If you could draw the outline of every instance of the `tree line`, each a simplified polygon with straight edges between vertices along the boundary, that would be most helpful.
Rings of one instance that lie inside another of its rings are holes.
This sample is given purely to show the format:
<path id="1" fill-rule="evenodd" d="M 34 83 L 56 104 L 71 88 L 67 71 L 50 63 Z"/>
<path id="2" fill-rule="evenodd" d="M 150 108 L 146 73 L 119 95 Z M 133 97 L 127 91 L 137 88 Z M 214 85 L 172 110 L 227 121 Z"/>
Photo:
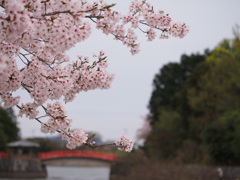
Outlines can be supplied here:
<path id="1" fill-rule="evenodd" d="M 152 129 L 146 138 L 145 143 L 143 148 L 149 157 L 160 160 L 173 160 L 185 163 L 224 164 L 231 165 L 240 164 L 240 37 L 236 32 L 234 40 L 225 39 L 213 50 L 207 50 L 203 53 L 197 53 L 189 55 L 182 55 L 180 62 L 172 62 L 163 66 L 155 76 L 153 82 L 153 89 L 148 107 L 149 111 L 148 118 Z"/>

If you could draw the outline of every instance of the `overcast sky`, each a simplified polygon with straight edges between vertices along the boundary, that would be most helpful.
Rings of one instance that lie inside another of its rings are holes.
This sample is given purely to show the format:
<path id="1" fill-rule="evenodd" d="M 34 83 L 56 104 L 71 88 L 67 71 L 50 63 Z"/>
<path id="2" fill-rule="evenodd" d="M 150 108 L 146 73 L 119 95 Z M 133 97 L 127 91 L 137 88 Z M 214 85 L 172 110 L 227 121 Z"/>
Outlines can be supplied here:
<path id="1" fill-rule="evenodd" d="M 155 10 L 159 9 L 163 10 L 171 16 L 174 21 L 184 22 L 190 26 L 190 32 L 185 38 L 181 39 L 172 38 L 167 40 L 163 40 L 157 39 L 151 43 L 147 41 L 144 34 L 139 33 L 139 38 L 141 35 L 141 49 L 140 53 L 134 56 L 131 55 L 128 48 L 124 47 L 121 42 L 113 40 L 113 37 L 104 35 L 95 29 L 90 39 L 78 45 L 73 49 L 69 53 L 73 59 L 79 54 L 91 56 L 93 53 L 97 53 L 101 50 L 105 51 L 109 60 L 109 71 L 116 76 L 110 90 L 98 90 L 80 93 L 74 101 L 66 105 L 69 116 L 74 120 L 73 128 L 82 128 L 86 131 L 93 131 L 99 133 L 104 140 L 113 140 L 119 137 L 120 135 L 125 134 L 136 140 L 136 131 L 142 126 L 143 120 L 140 118 L 148 113 L 147 105 L 152 91 L 152 81 L 155 75 L 163 65 L 169 62 L 175 62 L 179 61 L 182 54 L 188 54 L 202 52 L 207 48 L 213 49 L 219 42 L 225 38 L 233 38 L 232 28 L 236 24 L 240 24 L 240 0 L 147 0 L 154 5 Z M 38 136 L 44 136 L 40 131 L 40 124 L 36 121 L 24 119 L 19 119 L 19 123 L 22 137 Z M 130 2 L 126 0 L 120 1 L 106 0 L 109 2 L 117 2 L 115 9 L 126 12 L 127 7 Z"/>

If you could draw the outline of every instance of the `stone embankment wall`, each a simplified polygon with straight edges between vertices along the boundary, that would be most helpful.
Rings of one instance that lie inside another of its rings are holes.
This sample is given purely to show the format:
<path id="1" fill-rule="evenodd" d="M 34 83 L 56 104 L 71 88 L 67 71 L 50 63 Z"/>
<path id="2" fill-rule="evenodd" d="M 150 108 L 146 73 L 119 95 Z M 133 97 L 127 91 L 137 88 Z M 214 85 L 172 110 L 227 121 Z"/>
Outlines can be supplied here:
<path id="1" fill-rule="evenodd" d="M 46 178 L 47 176 L 47 172 L 45 167 L 42 163 L 40 159 L 35 158 L 33 159 L 0 159 L 0 178 L 21 178 L 23 179 L 28 178 Z"/>

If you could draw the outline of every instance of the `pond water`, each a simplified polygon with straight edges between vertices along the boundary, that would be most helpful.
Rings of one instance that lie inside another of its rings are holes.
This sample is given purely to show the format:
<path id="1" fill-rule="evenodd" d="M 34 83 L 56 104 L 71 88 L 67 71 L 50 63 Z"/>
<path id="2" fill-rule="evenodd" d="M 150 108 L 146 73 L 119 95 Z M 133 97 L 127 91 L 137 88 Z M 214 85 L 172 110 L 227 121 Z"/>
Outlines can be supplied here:
<path id="1" fill-rule="evenodd" d="M 45 179 L 36 179 L 39 180 L 109 180 L 110 170 L 110 168 L 104 167 L 76 167 L 52 166 L 48 166 L 47 169 L 48 173 L 48 177 Z M 7 179 L 0 179 L 3 180 L 9 180 Z"/>

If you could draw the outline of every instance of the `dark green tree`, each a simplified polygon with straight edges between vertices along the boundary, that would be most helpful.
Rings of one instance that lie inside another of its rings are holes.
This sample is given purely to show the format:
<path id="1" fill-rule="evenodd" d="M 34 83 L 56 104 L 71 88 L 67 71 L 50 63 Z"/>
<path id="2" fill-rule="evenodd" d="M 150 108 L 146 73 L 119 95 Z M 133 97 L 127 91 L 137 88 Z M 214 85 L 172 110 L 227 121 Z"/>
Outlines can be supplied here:
<path id="1" fill-rule="evenodd" d="M 204 61 L 209 53 L 207 49 L 203 55 L 199 54 L 193 54 L 189 56 L 183 55 L 179 63 L 170 63 L 166 65 L 161 68 L 159 73 L 155 77 L 153 81 L 153 90 L 151 98 L 148 106 L 150 111 L 149 118 L 151 122 L 152 126 L 152 130 L 146 140 L 145 149 L 149 155 L 155 158 L 166 159 L 172 158 L 176 156 L 180 147 L 181 147 L 183 141 L 188 135 L 188 120 L 189 106 L 187 102 L 186 90 L 183 88 L 189 78 L 192 74 L 195 67 L 199 64 Z"/>
<path id="2" fill-rule="evenodd" d="M 14 141 L 19 139 L 19 129 L 17 125 L 16 118 L 12 109 L 8 109 L 6 110 L 0 107 L 0 151 L 2 151 L 6 150 L 7 147 L 6 146 L 8 142 Z"/>
<path id="3" fill-rule="evenodd" d="M 195 82 L 196 86 L 188 86 L 188 94 L 189 104 L 192 110 L 195 115 L 190 122 L 190 131 L 195 134 L 195 139 L 198 139 L 198 143 L 202 144 L 206 152 L 212 159 L 216 163 L 231 165 L 240 163 L 240 158 L 237 156 L 236 149 L 240 147 L 240 140 L 238 132 L 240 131 L 239 127 L 240 120 L 238 117 L 240 110 L 240 105 L 239 101 L 240 97 L 240 52 L 239 54 L 240 44 L 239 39 L 231 40 L 224 40 L 213 52 L 207 59 L 204 65 L 208 66 L 208 71 L 201 75 Z"/>
<path id="4" fill-rule="evenodd" d="M 149 103 L 148 107 L 150 112 L 149 115 L 152 124 L 154 124 L 159 118 L 159 107 L 162 106 L 171 106 L 175 104 L 175 99 L 174 95 L 182 90 L 183 86 L 183 85 L 191 74 L 194 69 L 196 65 L 205 60 L 206 56 L 209 55 L 209 51 L 207 49 L 203 55 L 199 54 L 193 54 L 189 56 L 185 55 L 182 55 L 180 63 L 169 63 L 165 65 L 160 69 L 159 73 L 155 75 L 153 82 L 153 90 Z"/>
<path id="5" fill-rule="evenodd" d="M 159 159 L 173 159 L 188 163 L 198 162 L 228 164 L 240 164 L 240 159 L 238 152 L 240 145 L 240 120 L 238 116 L 240 111 L 240 44 L 239 37 L 232 40 L 223 40 L 211 53 L 207 52 L 202 55 L 194 55 L 188 56 L 184 55 L 179 63 L 170 63 L 164 66 L 155 77 L 153 83 L 153 92 L 149 104 L 149 118 L 151 122 L 152 130 L 146 140 L 144 148 L 149 156 Z"/>
<path id="6" fill-rule="evenodd" d="M 224 114 L 220 119 L 220 121 L 215 121 L 205 128 L 204 135 L 204 143 L 206 147 L 207 151 L 212 157 L 214 159 L 215 163 L 229 165 L 238 165 L 240 161 L 240 156 L 239 152 L 240 146 L 240 110 L 235 110 L 237 111 L 231 111 Z"/>

